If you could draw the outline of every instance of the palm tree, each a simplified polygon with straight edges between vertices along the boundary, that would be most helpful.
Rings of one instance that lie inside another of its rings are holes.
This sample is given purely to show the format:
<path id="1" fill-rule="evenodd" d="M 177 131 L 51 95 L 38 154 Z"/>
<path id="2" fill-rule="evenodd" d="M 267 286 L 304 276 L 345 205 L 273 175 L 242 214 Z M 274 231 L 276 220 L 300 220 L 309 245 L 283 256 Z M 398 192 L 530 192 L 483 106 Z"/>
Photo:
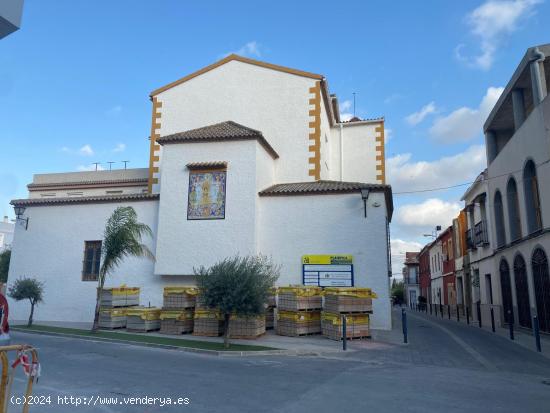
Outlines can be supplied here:
<path id="1" fill-rule="evenodd" d="M 104 239 L 102 245 L 102 263 L 99 273 L 97 294 L 94 321 L 92 331 L 97 331 L 99 326 L 99 318 L 101 295 L 104 285 L 106 276 L 114 270 L 126 256 L 146 257 L 153 260 L 155 259 L 148 247 L 141 243 L 143 235 L 147 235 L 152 237 L 152 232 L 149 226 L 137 221 L 137 214 L 132 207 L 118 207 L 113 213 L 108 220 L 104 232 Z"/>

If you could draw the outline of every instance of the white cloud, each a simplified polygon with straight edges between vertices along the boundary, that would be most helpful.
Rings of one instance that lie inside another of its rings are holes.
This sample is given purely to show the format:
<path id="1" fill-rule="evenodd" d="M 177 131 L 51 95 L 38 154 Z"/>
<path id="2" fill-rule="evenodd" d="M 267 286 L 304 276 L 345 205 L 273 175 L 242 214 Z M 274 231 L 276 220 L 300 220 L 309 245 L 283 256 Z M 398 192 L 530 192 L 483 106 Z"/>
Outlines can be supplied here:
<path id="1" fill-rule="evenodd" d="M 501 87 L 489 87 L 478 108 L 462 107 L 445 116 L 437 118 L 430 129 L 430 134 L 438 141 L 445 143 L 461 142 L 468 141 L 478 136 L 482 133 L 483 124 L 502 93 L 504 89 Z"/>
<path id="2" fill-rule="evenodd" d="M 87 156 L 93 156 L 94 154 L 94 152 L 92 148 L 88 143 L 80 148 L 78 152 L 80 155 Z"/>
<path id="3" fill-rule="evenodd" d="M 64 145 L 61 149 L 60 147 L 60 151 L 65 153 L 69 153 L 71 152 L 70 148 L 69 148 L 65 146 Z"/>
<path id="4" fill-rule="evenodd" d="M 231 54 L 235 54 L 243 56 L 248 56 L 261 57 L 262 53 L 261 52 L 262 46 L 258 42 L 254 41 L 250 41 L 237 50 L 228 52 L 221 55 L 221 57 L 225 57 Z"/>
<path id="5" fill-rule="evenodd" d="M 479 145 L 475 145 L 470 147 L 465 151 L 452 156 L 445 157 L 432 161 L 413 161 L 410 153 L 399 154 L 386 160 L 386 169 L 388 173 L 388 180 L 395 192 L 421 190 L 432 188 L 445 187 L 472 181 L 486 167 L 486 158 L 484 146 Z"/>
<path id="6" fill-rule="evenodd" d="M 340 113 L 340 117 L 341 121 L 348 121 L 353 117 L 353 113 L 349 112 L 353 105 L 351 100 L 347 100 L 340 102 L 339 107 Z"/>
<path id="7" fill-rule="evenodd" d="M 385 104 L 390 104 L 396 101 L 398 101 L 404 98 L 405 97 L 401 94 L 397 93 L 393 93 L 385 98 L 384 101 Z"/>
<path id="8" fill-rule="evenodd" d="M 405 120 L 412 126 L 416 125 L 422 122 L 428 115 L 436 113 L 437 109 L 433 101 L 422 107 L 419 111 L 418 111 L 406 116 Z"/>
<path id="9" fill-rule="evenodd" d="M 94 164 L 90 164 L 92 165 L 79 165 L 77 168 L 78 171 L 96 171 L 96 165 Z M 97 170 L 100 171 L 104 170 L 104 166 L 103 168 L 100 164 L 98 165 L 97 166 Z"/>
<path id="10" fill-rule="evenodd" d="M 384 131 L 384 135 L 385 143 L 388 143 L 393 136 L 393 130 L 391 129 L 385 128 Z"/>
<path id="11" fill-rule="evenodd" d="M 115 105 L 107 111 L 107 114 L 112 115 L 118 115 L 122 110 L 122 106 L 120 105 Z"/>
<path id="12" fill-rule="evenodd" d="M 395 278 L 402 278 L 401 273 L 404 263 L 405 256 L 405 252 L 416 252 L 420 251 L 423 245 L 417 242 L 412 241 L 408 241 L 401 239 L 391 239 L 392 265 L 392 273 Z"/>
<path id="13" fill-rule="evenodd" d="M 463 206 L 458 202 L 450 202 L 435 198 L 430 198 L 420 203 L 403 205 L 396 211 L 395 222 L 400 225 L 433 229 L 436 225 L 440 225 L 444 228 L 452 224 L 452 220 L 457 217 Z"/>
<path id="14" fill-rule="evenodd" d="M 505 38 L 507 36 L 516 31 L 520 20 L 533 14 L 534 7 L 543 0 L 489 0 L 482 4 L 471 12 L 466 17 L 466 22 L 470 28 L 472 34 L 478 38 L 480 42 L 480 54 L 472 57 L 467 57 L 462 54 L 463 45 L 458 45 L 455 49 L 455 54 L 458 59 L 474 67 L 478 67 L 484 70 L 490 69 L 494 62 L 494 56 L 496 51 Z"/>
<path id="15" fill-rule="evenodd" d="M 123 143 L 118 143 L 115 148 L 112 149 L 112 152 L 122 152 L 126 149 L 126 145 Z"/>

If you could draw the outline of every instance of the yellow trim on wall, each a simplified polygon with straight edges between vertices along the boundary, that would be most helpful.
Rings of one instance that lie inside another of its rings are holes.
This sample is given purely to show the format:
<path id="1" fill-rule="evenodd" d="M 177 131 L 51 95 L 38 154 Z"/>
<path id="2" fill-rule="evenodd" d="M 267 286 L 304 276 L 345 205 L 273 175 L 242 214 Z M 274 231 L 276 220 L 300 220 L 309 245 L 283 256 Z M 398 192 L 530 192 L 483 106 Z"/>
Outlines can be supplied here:
<path id="1" fill-rule="evenodd" d="M 309 93 L 313 95 L 309 100 L 310 108 L 309 112 L 310 120 L 308 125 L 310 129 L 309 138 L 310 141 L 309 150 L 311 156 L 308 159 L 309 170 L 308 172 L 309 176 L 313 176 L 315 180 L 319 180 L 320 178 L 321 139 L 321 81 L 316 81 L 314 86 L 309 89 Z"/>
<path id="2" fill-rule="evenodd" d="M 159 172 L 159 168 L 158 164 L 160 157 L 158 153 L 160 150 L 160 145 L 156 144 L 157 140 L 160 136 L 160 129 L 161 125 L 160 123 L 161 115 L 160 108 L 162 108 L 162 102 L 156 97 L 152 97 L 152 116 L 150 140 L 150 152 L 149 169 L 148 192 L 152 194 L 152 189 L 153 185 L 158 183 L 158 178 L 154 177 L 154 174 Z"/>
<path id="3" fill-rule="evenodd" d="M 191 74 L 186 76 L 167 85 L 157 89 L 151 92 L 150 96 L 153 97 L 171 88 L 194 78 L 200 75 L 231 61 L 238 61 L 274 70 L 299 76 L 321 80 L 324 79 L 322 75 L 286 67 L 252 59 L 240 56 L 235 54 L 232 54 L 224 58 Z"/>
<path id="4" fill-rule="evenodd" d="M 375 151 L 376 149 L 376 160 L 377 162 L 376 169 L 379 173 L 377 174 L 376 179 L 382 184 L 386 184 L 385 165 L 385 131 L 384 120 L 382 120 L 379 125 L 375 128 L 376 136 L 375 140 L 376 142 Z"/>

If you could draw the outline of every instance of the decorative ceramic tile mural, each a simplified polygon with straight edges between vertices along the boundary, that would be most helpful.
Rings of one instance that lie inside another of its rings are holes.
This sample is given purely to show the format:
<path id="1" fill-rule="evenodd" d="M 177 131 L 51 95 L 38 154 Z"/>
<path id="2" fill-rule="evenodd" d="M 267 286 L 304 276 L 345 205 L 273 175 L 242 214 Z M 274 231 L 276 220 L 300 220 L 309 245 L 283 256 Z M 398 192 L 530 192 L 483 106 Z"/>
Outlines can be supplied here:
<path id="1" fill-rule="evenodd" d="M 226 171 L 197 171 L 195 172 L 190 172 L 189 180 L 188 213 L 188 220 L 217 219 L 225 219 L 225 202 L 226 180 Z"/>

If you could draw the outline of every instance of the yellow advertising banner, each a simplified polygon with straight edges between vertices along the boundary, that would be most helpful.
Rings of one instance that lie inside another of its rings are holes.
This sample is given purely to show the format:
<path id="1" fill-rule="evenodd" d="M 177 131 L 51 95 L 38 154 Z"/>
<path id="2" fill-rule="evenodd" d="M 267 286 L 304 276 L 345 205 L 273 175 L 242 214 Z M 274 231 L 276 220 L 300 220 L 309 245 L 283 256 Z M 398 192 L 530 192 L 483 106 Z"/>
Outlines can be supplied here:
<path id="1" fill-rule="evenodd" d="M 303 255 L 302 258 L 302 264 L 325 265 L 349 265 L 353 264 L 353 255 Z"/>

